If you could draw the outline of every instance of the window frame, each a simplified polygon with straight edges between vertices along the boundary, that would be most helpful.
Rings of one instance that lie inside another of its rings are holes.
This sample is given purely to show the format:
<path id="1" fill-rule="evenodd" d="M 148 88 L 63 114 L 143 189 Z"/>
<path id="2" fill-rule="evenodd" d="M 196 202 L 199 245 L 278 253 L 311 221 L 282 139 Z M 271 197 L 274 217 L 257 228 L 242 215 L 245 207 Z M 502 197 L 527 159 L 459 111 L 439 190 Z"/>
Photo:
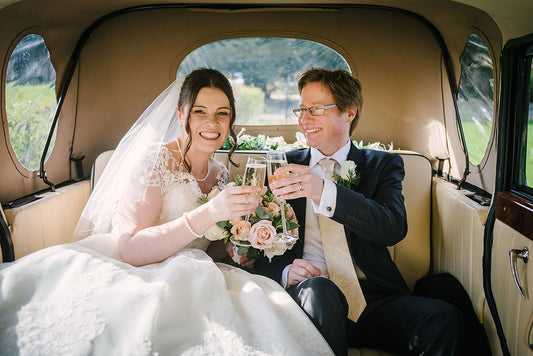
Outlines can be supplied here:
<path id="1" fill-rule="evenodd" d="M 471 149 L 472 145 L 468 145 L 467 138 L 464 134 L 464 123 L 463 118 L 459 114 L 460 126 L 462 131 L 464 140 L 461 144 L 466 146 L 466 150 L 468 153 L 468 160 L 467 164 L 470 170 L 475 167 L 479 173 L 486 164 L 489 157 L 490 153 L 493 148 L 497 133 L 496 129 L 497 115 L 497 100 L 496 100 L 498 91 L 497 76 L 496 77 L 497 71 L 495 66 L 496 60 L 495 62 L 494 52 L 489 42 L 484 34 L 476 28 L 471 28 L 466 36 L 460 57 L 462 57 L 466 48 L 469 38 L 473 35 L 479 37 L 487 49 L 489 53 L 492 64 L 493 82 L 493 87 L 492 100 L 493 106 L 492 115 L 491 132 L 483 153 L 483 156 L 478 164 L 471 162 Z M 458 97 L 463 71 L 461 64 L 459 63 L 460 72 L 457 84 L 457 110 L 459 110 L 459 97 Z"/>
<path id="2" fill-rule="evenodd" d="M 530 44 L 526 43 L 520 46 L 515 53 L 515 75 L 516 81 L 514 84 L 516 88 L 514 98 L 514 124 L 510 131 L 511 137 L 514 141 L 514 155 L 508 159 L 513 161 L 508 184 L 511 191 L 529 200 L 533 201 L 533 186 L 524 185 L 522 178 L 525 173 L 526 154 L 527 144 L 527 132 L 529 105 L 528 92 L 533 88 L 529 88 L 530 80 L 531 66 L 533 62 L 533 40 Z"/>
<path id="3" fill-rule="evenodd" d="M 21 40 L 30 35 L 37 35 L 41 37 L 49 53 L 51 53 L 50 50 L 45 33 L 40 27 L 30 27 L 16 35 L 12 40 L 6 53 L 4 61 L 5 64 L 1 72 L 2 84 L 0 90 L 0 94 L 3 100 L 3 104 L 0 109 L 1 122 L 4 128 L 6 145 L 7 151 L 14 166 L 19 173 L 26 178 L 32 178 L 39 174 L 40 168 L 32 169 L 25 167 L 19 159 L 15 151 L 11 140 L 7 111 L 7 102 L 6 98 L 7 92 L 7 67 L 15 49 L 21 41 Z M 58 79 L 56 65 L 54 65 L 52 56 L 50 54 L 50 62 L 56 72 L 55 86 L 55 90 L 56 112 L 57 110 L 58 96 L 57 91 Z M 49 129 L 46 133 L 46 139 L 50 134 Z M 48 154 L 48 159 L 51 155 L 51 150 Z M 42 159 L 42 150 L 41 152 L 41 161 Z M 57 131 L 57 126 L 54 130 Z"/>
<path id="4" fill-rule="evenodd" d="M 517 128 L 516 137 L 521 139 L 517 140 L 520 146 L 517 149 L 518 154 L 518 159 L 513 178 L 513 189 L 521 194 L 525 194 L 533 198 L 533 181 L 528 183 L 531 185 L 524 184 L 523 176 L 525 178 L 527 159 L 527 142 L 529 115 L 529 109 L 530 103 L 528 94 L 532 90 L 530 76 L 533 69 L 533 45 L 532 43 L 526 51 L 523 58 L 519 58 L 519 65 L 523 66 L 523 71 L 520 72 L 521 78 L 520 88 L 521 89 L 517 96 Z"/>
<path id="5" fill-rule="evenodd" d="M 315 36 L 308 35 L 306 36 L 301 34 L 289 32 L 282 33 L 276 32 L 270 32 L 258 31 L 260 32 L 232 33 L 220 33 L 219 35 L 206 37 L 196 41 L 193 45 L 189 46 L 186 51 L 183 51 L 174 59 L 171 67 L 170 76 L 172 80 L 179 78 L 179 71 L 182 64 L 189 55 L 201 48 L 217 42 L 228 41 L 233 41 L 241 39 L 268 38 L 273 39 L 295 40 L 311 42 L 323 46 L 332 51 L 342 59 L 348 68 L 347 70 L 354 75 L 357 75 L 357 69 L 353 59 L 341 46 L 334 42 Z M 241 127 L 275 127 L 280 126 L 293 127 L 298 125 L 298 120 L 294 118 L 293 122 L 271 123 L 245 122 L 236 121 L 235 125 Z M 284 113 L 292 119 L 293 115 L 290 110 Z M 238 100 L 237 94 L 235 92 L 236 100 Z M 227 76 L 229 74 L 223 73 Z"/>
<path id="6" fill-rule="evenodd" d="M 521 176 L 526 168 L 521 166 L 526 154 L 525 147 L 525 141 L 527 126 L 527 106 L 529 102 L 526 89 L 529 85 L 529 79 L 531 67 L 527 68 L 528 58 L 533 56 L 533 34 L 509 41 L 505 46 L 502 53 L 502 89 L 501 104 L 498 121 L 499 126 L 498 143 L 498 156 L 496 174 L 496 202 L 493 207 L 495 218 L 503 222 L 529 239 L 533 241 L 533 190 L 521 184 Z"/>

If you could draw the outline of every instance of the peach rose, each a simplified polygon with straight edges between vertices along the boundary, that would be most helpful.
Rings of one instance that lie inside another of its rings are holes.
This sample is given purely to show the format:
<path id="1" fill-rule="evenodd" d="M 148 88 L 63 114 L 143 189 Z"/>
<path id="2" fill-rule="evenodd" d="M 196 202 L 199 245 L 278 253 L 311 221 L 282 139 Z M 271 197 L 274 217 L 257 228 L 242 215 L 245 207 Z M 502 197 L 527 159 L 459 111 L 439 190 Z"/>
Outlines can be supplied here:
<path id="1" fill-rule="evenodd" d="M 240 216 L 237 217 L 230 220 L 229 221 L 232 226 L 234 226 L 238 224 L 242 221 L 245 220 Z"/>
<path id="2" fill-rule="evenodd" d="M 277 233 L 275 228 L 270 220 L 261 220 L 251 227 L 249 240 L 253 248 L 262 249 L 266 249 L 271 248 Z"/>
<path id="3" fill-rule="evenodd" d="M 274 202 L 269 202 L 265 208 L 263 209 L 268 212 L 272 212 L 273 215 L 279 215 L 280 213 L 280 206 Z"/>
<path id="4" fill-rule="evenodd" d="M 243 233 L 247 233 L 250 232 L 251 225 L 250 223 L 245 221 L 246 220 L 241 220 L 238 224 L 234 225 L 231 229 L 231 234 L 234 235 L 239 235 Z"/>

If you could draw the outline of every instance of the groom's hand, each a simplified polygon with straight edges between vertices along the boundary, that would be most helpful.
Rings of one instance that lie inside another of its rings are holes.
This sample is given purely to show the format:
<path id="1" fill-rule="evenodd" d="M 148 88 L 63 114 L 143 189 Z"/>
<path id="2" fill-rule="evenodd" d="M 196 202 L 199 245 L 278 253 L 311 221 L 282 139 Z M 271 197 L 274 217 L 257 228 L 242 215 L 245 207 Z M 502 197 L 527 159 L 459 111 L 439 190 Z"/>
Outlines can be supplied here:
<path id="1" fill-rule="evenodd" d="M 313 266 L 309 261 L 302 259 L 295 259 L 292 264 L 289 266 L 287 278 L 287 287 L 294 285 L 306 279 L 319 276 L 321 275 L 321 270 Z"/>
<path id="2" fill-rule="evenodd" d="M 310 169 L 308 166 L 295 164 L 289 164 L 276 169 L 276 175 L 282 175 L 290 172 L 290 176 L 271 183 L 270 187 L 275 195 L 287 200 L 305 197 L 311 199 L 316 203 L 319 204 L 324 185 L 324 180 Z"/>

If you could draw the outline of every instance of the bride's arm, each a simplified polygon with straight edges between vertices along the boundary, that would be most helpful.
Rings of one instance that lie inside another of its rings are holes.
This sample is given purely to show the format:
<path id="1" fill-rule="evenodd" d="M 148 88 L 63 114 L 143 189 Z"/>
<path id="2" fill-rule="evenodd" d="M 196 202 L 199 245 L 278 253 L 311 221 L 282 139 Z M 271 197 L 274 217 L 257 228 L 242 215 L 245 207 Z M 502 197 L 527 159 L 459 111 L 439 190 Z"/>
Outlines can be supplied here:
<path id="1" fill-rule="evenodd" d="M 119 251 L 124 261 L 135 266 L 139 266 L 162 261 L 180 250 L 197 237 L 190 231 L 189 227 L 197 234 L 202 234 L 218 221 L 228 220 L 251 212 L 261 200 L 260 195 L 251 195 L 251 193 L 257 193 L 260 188 L 251 186 L 231 187 L 225 189 L 218 195 L 207 203 L 187 213 L 188 224 L 184 216 L 157 226 L 162 200 L 160 186 L 149 186 L 146 192 L 145 197 L 142 201 L 128 204 L 131 206 L 122 206 L 119 212 L 117 228 L 119 235 Z"/>

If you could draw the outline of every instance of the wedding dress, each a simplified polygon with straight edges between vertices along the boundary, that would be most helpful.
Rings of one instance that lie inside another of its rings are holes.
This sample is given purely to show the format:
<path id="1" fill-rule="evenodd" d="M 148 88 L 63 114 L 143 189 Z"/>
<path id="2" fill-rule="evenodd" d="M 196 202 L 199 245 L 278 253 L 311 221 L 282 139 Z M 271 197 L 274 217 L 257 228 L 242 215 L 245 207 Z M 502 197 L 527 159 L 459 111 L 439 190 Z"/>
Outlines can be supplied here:
<path id="1" fill-rule="evenodd" d="M 184 249 L 160 263 L 134 267 L 121 261 L 117 249 L 117 242 L 111 233 L 93 235 L 81 241 L 47 248 L 0 267 L 0 353 L 10 355 L 278 355 L 329 355 L 332 351 L 321 335 L 292 298 L 275 281 L 224 264 L 216 263 L 204 252 L 210 242 L 205 239 L 196 239 Z M 198 199 L 202 193 L 194 177 L 179 167 L 164 169 L 159 168 L 163 201 L 159 221 L 164 223 L 198 206 Z M 222 165 L 218 165 L 216 188 L 220 188 L 228 182 L 228 172 Z M 163 148 L 161 157 L 168 153 Z"/>

